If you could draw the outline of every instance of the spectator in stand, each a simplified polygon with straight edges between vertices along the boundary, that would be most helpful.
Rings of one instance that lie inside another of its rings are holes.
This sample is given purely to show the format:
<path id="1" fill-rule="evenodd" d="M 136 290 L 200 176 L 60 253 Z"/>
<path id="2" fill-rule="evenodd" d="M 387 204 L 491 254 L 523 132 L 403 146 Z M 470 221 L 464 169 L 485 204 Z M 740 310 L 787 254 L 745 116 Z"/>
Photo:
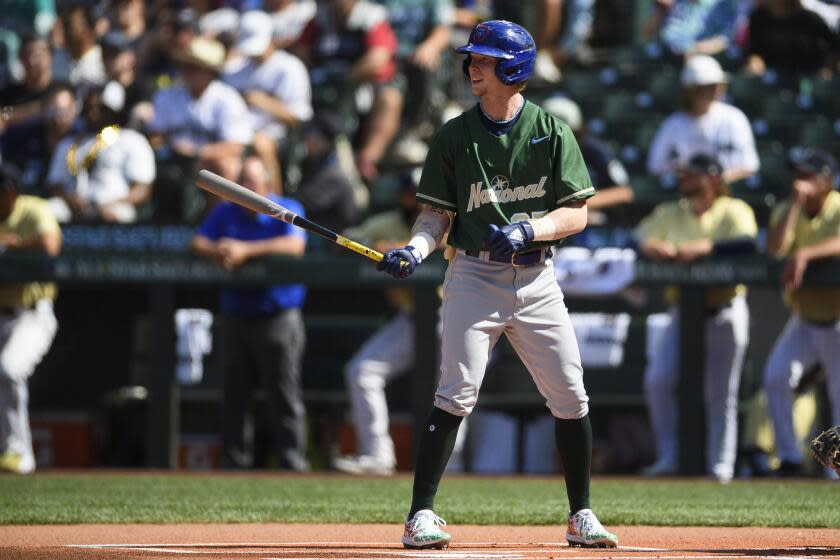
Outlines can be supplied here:
<path id="1" fill-rule="evenodd" d="M 622 163 L 609 149 L 606 145 L 588 134 L 580 108 L 575 102 L 565 96 L 554 96 L 543 102 L 543 108 L 569 125 L 574 134 L 580 148 L 596 193 L 593 197 L 587 200 L 587 206 L 590 210 L 589 222 L 595 224 L 606 221 L 604 215 L 598 211 L 619 205 L 634 202 L 634 192 L 629 183 L 629 177 Z"/>
<path id="2" fill-rule="evenodd" d="M 745 69 L 750 73 L 760 75 L 770 68 L 779 72 L 798 74 L 809 74 L 820 72 L 829 74 L 833 71 L 840 49 L 840 36 L 832 32 L 824 20 L 817 14 L 804 8 L 800 0 L 762 0 L 750 15 L 749 28 L 748 58 Z"/>
<path id="3" fill-rule="evenodd" d="M 18 63 L 22 37 L 32 34 L 45 38 L 49 36 L 56 20 L 55 3 L 51 1 L 26 1 L 22 2 L 3 2 L 0 17 L 0 89 L 20 79 L 21 73 Z"/>
<path id="4" fill-rule="evenodd" d="M 231 468 L 254 467 L 253 419 L 248 411 L 252 392 L 257 386 L 264 389 L 270 402 L 280 470 L 304 471 L 309 469 L 305 454 L 305 411 L 302 394 L 301 371 L 305 334 L 301 310 L 307 289 L 301 283 L 250 288 L 223 288 L 220 294 L 220 311 L 222 315 L 221 349 L 223 376 L 223 466 Z M 201 225 L 191 243 L 193 252 L 230 270 L 235 269 L 253 259 L 268 255 L 302 256 L 305 250 L 306 235 L 304 230 L 225 201 L 216 207 Z M 271 193 L 270 176 L 259 157 L 250 156 L 245 159 L 239 181 L 243 186 L 271 199 L 299 215 L 303 215 L 303 209 L 297 201 Z"/>
<path id="5" fill-rule="evenodd" d="M 548 83 L 556 83 L 562 78 L 561 69 L 567 62 L 576 58 L 585 58 L 588 48 L 586 44 L 592 30 L 594 18 L 594 0 L 540 0 L 539 5 L 539 19 L 540 25 L 537 37 L 538 52 L 535 67 L 534 77 Z"/>
<path id="6" fill-rule="evenodd" d="M 358 210 L 355 200 L 353 183 L 339 163 L 335 147 L 335 141 L 340 132 L 339 125 L 327 116 L 317 116 L 302 128 L 301 143 L 304 148 L 304 155 L 301 164 L 301 181 L 294 197 L 303 204 L 309 219 L 333 231 L 341 231 L 357 222 Z"/>
<path id="7" fill-rule="evenodd" d="M 174 54 L 179 64 L 183 83 L 158 92 L 153 98 L 154 114 L 146 126 L 153 145 L 158 152 L 158 159 L 186 170 L 189 176 L 197 168 L 209 169 L 232 180 L 240 175 L 242 154 L 253 138 L 247 106 L 236 90 L 218 79 L 225 57 L 225 49 L 218 41 L 196 37 L 191 39 L 185 51 Z M 204 211 L 217 200 L 207 199 Z M 182 220 L 192 217 L 181 215 Z"/>
<path id="8" fill-rule="evenodd" d="M 327 3 L 320 4 L 316 16 L 307 26 L 300 39 L 301 55 L 309 68 L 314 88 L 322 82 L 316 76 L 325 76 L 325 83 L 356 89 L 366 85 L 373 88 L 374 94 L 365 129 L 356 152 L 356 165 L 361 176 L 369 182 L 378 175 L 377 165 L 384 155 L 399 127 L 403 99 L 401 93 L 393 84 L 396 73 L 395 55 L 397 50 L 397 40 L 389 23 L 387 9 L 367 0 L 331 0 Z M 345 102 L 353 98 L 355 92 L 345 90 Z"/>
<path id="9" fill-rule="evenodd" d="M 264 12 L 255 10 L 244 13 L 240 21 L 239 35 L 234 49 L 247 60 L 234 71 L 224 75 L 224 81 L 235 88 L 243 97 L 249 109 L 250 125 L 255 132 L 252 142 L 253 148 L 269 169 L 275 188 L 282 187 L 281 169 L 279 155 L 288 138 L 289 130 L 297 127 L 312 118 L 311 91 L 307 69 L 297 57 L 275 47 L 272 40 L 274 25 L 270 16 Z"/>
<path id="10" fill-rule="evenodd" d="M 78 88 L 101 86 L 106 82 L 106 75 L 100 47 L 97 42 L 95 27 L 96 21 L 91 8 L 83 4 L 72 4 L 60 14 L 61 28 L 64 44 L 64 59 L 67 65 L 66 71 L 70 82 Z"/>
<path id="11" fill-rule="evenodd" d="M 271 15 L 274 29 L 274 41 L 278 48 L 285 49 L 289 48 L 297 42 L 306 26 L 315 16 L 318 7 L 314 0 L 264 0 L 263 9 Z"/>
<path id="12" fill-rule="evenodd" d="M 146 76 L 154 83 L 156 89 L 164 89 L 172 85 L 179 75 L 179 64 L 175 58 L 176 54 L 181 53 L 187 50 L 191 41 L 198 33 L 197 17 L 194 11 L 190 9 L 185 9 L 175 12 L 171 8 L 165 7 L 159 17 L 158 26 L 149 28 L 149 43 L 146 60 L 139 63 L 138 67 L 141 75 Z"/>
<path id="13" fill-rule="evenodd" d="M 0 91 L 0 108 L 4 108 L 5 115 L 0 120 L 0 134 L 5 127 L 31 119 L 37 118 L 41 112 L 41 104 L 48 94 L 50 86 L 53 82 L 52 69 L 52 57 L 49 45 L 46 40 L 32 33 L 22 35 L 18 55 L 23 71 L 23 79 L 19 82 L 9 84 Z"/>
<path id="14" fill-rule="evenodd" d="M 153 151 L 147 139 L 137 131 L 120 127 L 116 124 L 122 99 L 117 91 L 100 88 L 89 91 L 85 98 L 82 116 L 86 127 L 77 134 L 67 136 L 60 142 L 53 155 L 47 180 L 50 190 L 66 204 L 62 207 L 56 200 L 53 207 L 60 222 L 83 220 L 128 223 L 136 221 L 138 208 L 150 198 L 156 168 Z"/>
<path id="15" fill-rule="evenodd" d="M 0 284 L 0 470 L 21 474 L 32 473 L 36 467 L 28 416 L 28 394 L 27 381 L 50 348 L 57 329 L 57 323 L 53 310 L 53 302 L 57 292 L 55 283 L 32 282 L 23 284 Z M 62 241 L 61 231 L 46 202 L 38 198 L 19 194 L 19 172 L 9 164 L 3 162 L 0 166 L 0 249 L 13 252 L 24 251 L 56 256 L 60 252 Z"/>
<path id="16" fill-rule="evenodd" d="M 788 200 L 776 207 L 772 216 L 767 238 L 767 254 L 773 257 L 788 257 L 781 278 L 785 301 L 791 311 L 791 316 L 769 355 L 764 374 L 764 388 L 767 394 L 769 412 L 773 422 L 776 452 L 781 464 L 777 472 L 781 477 L 802 475 L 802 458 L 800 442 L 795 433 L 792 412 L 794 391 L 807 371 L 817 364 L 823 367 L 833 423 L 840 423 L 840 289 L 803 286 L 803 277 L 810 264 L 821 259 L 840 257 L 840 195 L 835 188 L 835 179 L 838 173 L 837 161 L 829 154 L 819 149 L 794 150 L 790 163 L 795 175 Z"/>
<path id="17" fill-rule="evenodd" d="M 135 55 L 138 64 L 144 64 L 148 55 L 151 40 L 151 36 L 147 29 L 146 16 L 146 8 L 143 0 L 109 0 L 109 7 L 112 14 L 112 21 L 108 32 L 117 35 Z"/>
<path id="18" fill-rule="evenodd" d="M 702 37 L 709 16 L 717 4 L 729 0 L 656 0 L 650 15 L 644 26 L 645 37 L 649 40 L 658 40 L 674 53 L 683 54 L 693 46 L 696 41 Z"/>
<path id="19" fill-rule="evenodd" d="M 150 118 L 153 112 L 153 108 L 150 101 L 153 94 L 152 84 L 138 73 L 137 66 L 138 61 L 136 53 L 130 41 L 119 32 L 109 32 L 100 41 L 103 59 L 108 79 L 106 90 L 110 89 L 123 98 L 122 107 L 118 112 L 116 125 L 134 127 Z"/>
<path id="20" fill-rule="evenodd" d="M 714 155 L 723 166 L 723 178 L 728 184 L 756 174 L 760 166 L 751 127 L 746 115 L 739 109 L 721 101 L 725 93 L 727 77 L 716 60 L 706 55 L 697 55 L 686 61 L 681 76 L 680 109 L 665 120 L 655 135 L 648 154 L 647 166 L 649 173 L 660 176 L 674 174 L 687 163 L 689 157 L 696 153 L 706 153 Z"/>
<path id="21" fill-rule="evenodd" d="M 660 203 L 638 226 L 639 252 L 648 259 L 689 263 L 708 256 L 751 254 L 754 250 L 757 227 L 752 209 L 745 202 L 730 197 L 721 163 L 712 155 L 699 153 L 692 156 L 680 170 L 680 201 Z M 708 474 L 725 483 L 733 478 L 737 447 L 737 405 L 741 370 L 749 335 L 749 312 L 745 297 L 746 287 L 739 285 L 715 288 L 708 291 L 705 304 L 706 359 L 703 395 L 707 422 L 706 454 Z M 676 474 L 678 453 L 676 388 L 679 377 L 679 319 L 675 306 L 670 312 L 670 321 L 645 372 L 644 383 L 647 405 L 656 441 L 657 461 L 642 473 L 652 476 Z M 679 298 L 673 287 L 666 295 L 672 304 Z M 686 445 L 697 445 L 699 442 L 682 442 Z"/>
<path id="22" fill-rule="evenodd" d="M 703 28 L 693 42 L 688 41 L 683 52 L 687 58 L 697 54 L 716 55 L 731 49 L 737 49 L 742 50 L 746 45 L 748 30 L 749 13 L 755 0 L 719 0 L 706 16 Z"/>
<path id="23" fill-rule="evenodd" d="M 394 154 L 400 162 L 413 165 L 423 164 L 428 147 L 422 143 L 420 127 L 430 116 L 434 91 L 438 86 L 436 82 L 443 52 L 449 45 L 453 22 L 453 8 L 451 0 L 377 0 L 388 9 L 389 22 L 398 39 L 397 58 L 398 75 L 395 81 L 404 105 L 413 109 L 402 115 L 402 125 L 406 131 L 403 137 L 394 147 Z M 429 129 L 434 130 L 433 124 Z"/>
<path id="24" fill-rule="evenodd" d="M 46 187 L 46 180 L 52 155 L 61 140 L 76 129 L 77 110 L 75 90 L 69 83 L 52 83 L 41 106 L 39 118 L 10 126 L 0 137 L 0 153 L 3 162 L 12 163 L 22 173 L 18 187 L 21 194 L 33 195 L 43 197 L 49 196 Z"/>

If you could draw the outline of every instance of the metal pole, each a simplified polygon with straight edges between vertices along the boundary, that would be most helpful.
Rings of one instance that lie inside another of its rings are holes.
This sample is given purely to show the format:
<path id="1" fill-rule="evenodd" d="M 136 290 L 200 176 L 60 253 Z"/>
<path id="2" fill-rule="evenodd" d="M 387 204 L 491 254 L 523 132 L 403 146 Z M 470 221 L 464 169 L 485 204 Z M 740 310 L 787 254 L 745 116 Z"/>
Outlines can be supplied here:
<path id="1" fill-rule="evenodd" d="M 705 352 L 705 298 L 706 290 L 704 286 L 691 285 L 682 287 L 680 291 L 679 314 L 679 380 L 677 393 L 678 403 L 679 447 L 679 473 L 689 475 L 696 475 L 705 473 L 705 431 L 703 388 L 704 384 Z"/>
<path id="2" fill-rule="evenodd" d="M 179 391 L 174 381 L 175 361 L 175 331 L 174 327 L 175 291 L 173 286 L 155 284 L 150 287 L 149 294 L 153 328 L 153 344 L 156 349 L 154 353 L 151 376 L 148 385 L 148 409 L 146 444 L 146 462 L 148 467 L 163 468 L 177 468 L 177 462 L 180 426 L 179 409 Z"/>

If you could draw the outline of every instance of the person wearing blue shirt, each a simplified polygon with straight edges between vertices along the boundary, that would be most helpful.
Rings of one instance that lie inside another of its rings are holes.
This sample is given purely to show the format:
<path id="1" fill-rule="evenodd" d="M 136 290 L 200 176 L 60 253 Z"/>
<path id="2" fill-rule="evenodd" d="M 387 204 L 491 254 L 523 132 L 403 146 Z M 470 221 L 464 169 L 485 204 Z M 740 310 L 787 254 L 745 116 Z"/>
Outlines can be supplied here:
<path id="1" fill-rule="evenodd" d="M 219 307 L 222 319 L 221 350 L 224 383 L 223 392 L 223 467 L 252 468 L 254 460 L 253 421 L 249 414 L 251 392 L 260 385 L 268 395 L 280 469 L 306 472 L 309 468 L 305 455 L 305 412 L 302 395 L 301 367 L 305 338 L 301 309 L 307 289 L 299 283 L 250 288 L 223 288 L 220 292 Z M 269 255 L 303 255 L 307 238 L 303 230 L 225 201 L 216 206 L 200 226 L 191 243 L 191 251 L 229 270 L 235 269 L 251 259 Z M 259 157 L 251 156 L 244 159 L 240 181 L 243 186 L 271 199 L 299 215 L 304 215 L 303 208 L 298 202 L 272 193 L 269 173 Z"/>

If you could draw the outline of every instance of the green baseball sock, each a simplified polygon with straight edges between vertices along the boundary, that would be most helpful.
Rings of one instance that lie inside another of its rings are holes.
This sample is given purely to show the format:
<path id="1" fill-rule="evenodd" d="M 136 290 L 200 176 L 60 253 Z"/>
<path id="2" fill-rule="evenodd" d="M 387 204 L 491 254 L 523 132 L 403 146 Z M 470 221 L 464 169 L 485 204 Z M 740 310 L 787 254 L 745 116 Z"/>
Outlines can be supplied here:
<path id="1" fill-rule="evenodd" d="M 592 432 L 590 420 L 588 414 L 582 418 L 570 420 L 555 418 L 555 435 L 556 443 L 565 471 L 565 480 L 571 514 L 580 510 L 590 508 L 589 493 L 592 446 Z"/>
<path id="2" fill-rule="evenodd" d="M 434 407 L 424 427 L 417 451 L 412 501 L 409 518 L 413 517 L 416 512 L 423 509 L 433 509 L 434 500 L 442 474 L 447 464 L 453 449 L 460 424 L 463 418 Z"/>

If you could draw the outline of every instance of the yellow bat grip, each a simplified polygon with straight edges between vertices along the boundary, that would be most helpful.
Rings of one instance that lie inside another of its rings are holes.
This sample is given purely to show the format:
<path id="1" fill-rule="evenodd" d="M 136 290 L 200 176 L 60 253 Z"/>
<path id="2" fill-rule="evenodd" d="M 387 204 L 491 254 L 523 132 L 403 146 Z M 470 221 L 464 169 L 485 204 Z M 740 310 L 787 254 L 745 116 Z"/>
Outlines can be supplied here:
<path id="1" fill-rule="evenodd" d="M 335 242 L 340 245 L 360 254 L 367 257 L 372 260 L 378 262 L 382 261 L 383 258 L 383 254 L 367 247 L 361 244 L 351 240 L 341 235 L 337 235 Z"/>

